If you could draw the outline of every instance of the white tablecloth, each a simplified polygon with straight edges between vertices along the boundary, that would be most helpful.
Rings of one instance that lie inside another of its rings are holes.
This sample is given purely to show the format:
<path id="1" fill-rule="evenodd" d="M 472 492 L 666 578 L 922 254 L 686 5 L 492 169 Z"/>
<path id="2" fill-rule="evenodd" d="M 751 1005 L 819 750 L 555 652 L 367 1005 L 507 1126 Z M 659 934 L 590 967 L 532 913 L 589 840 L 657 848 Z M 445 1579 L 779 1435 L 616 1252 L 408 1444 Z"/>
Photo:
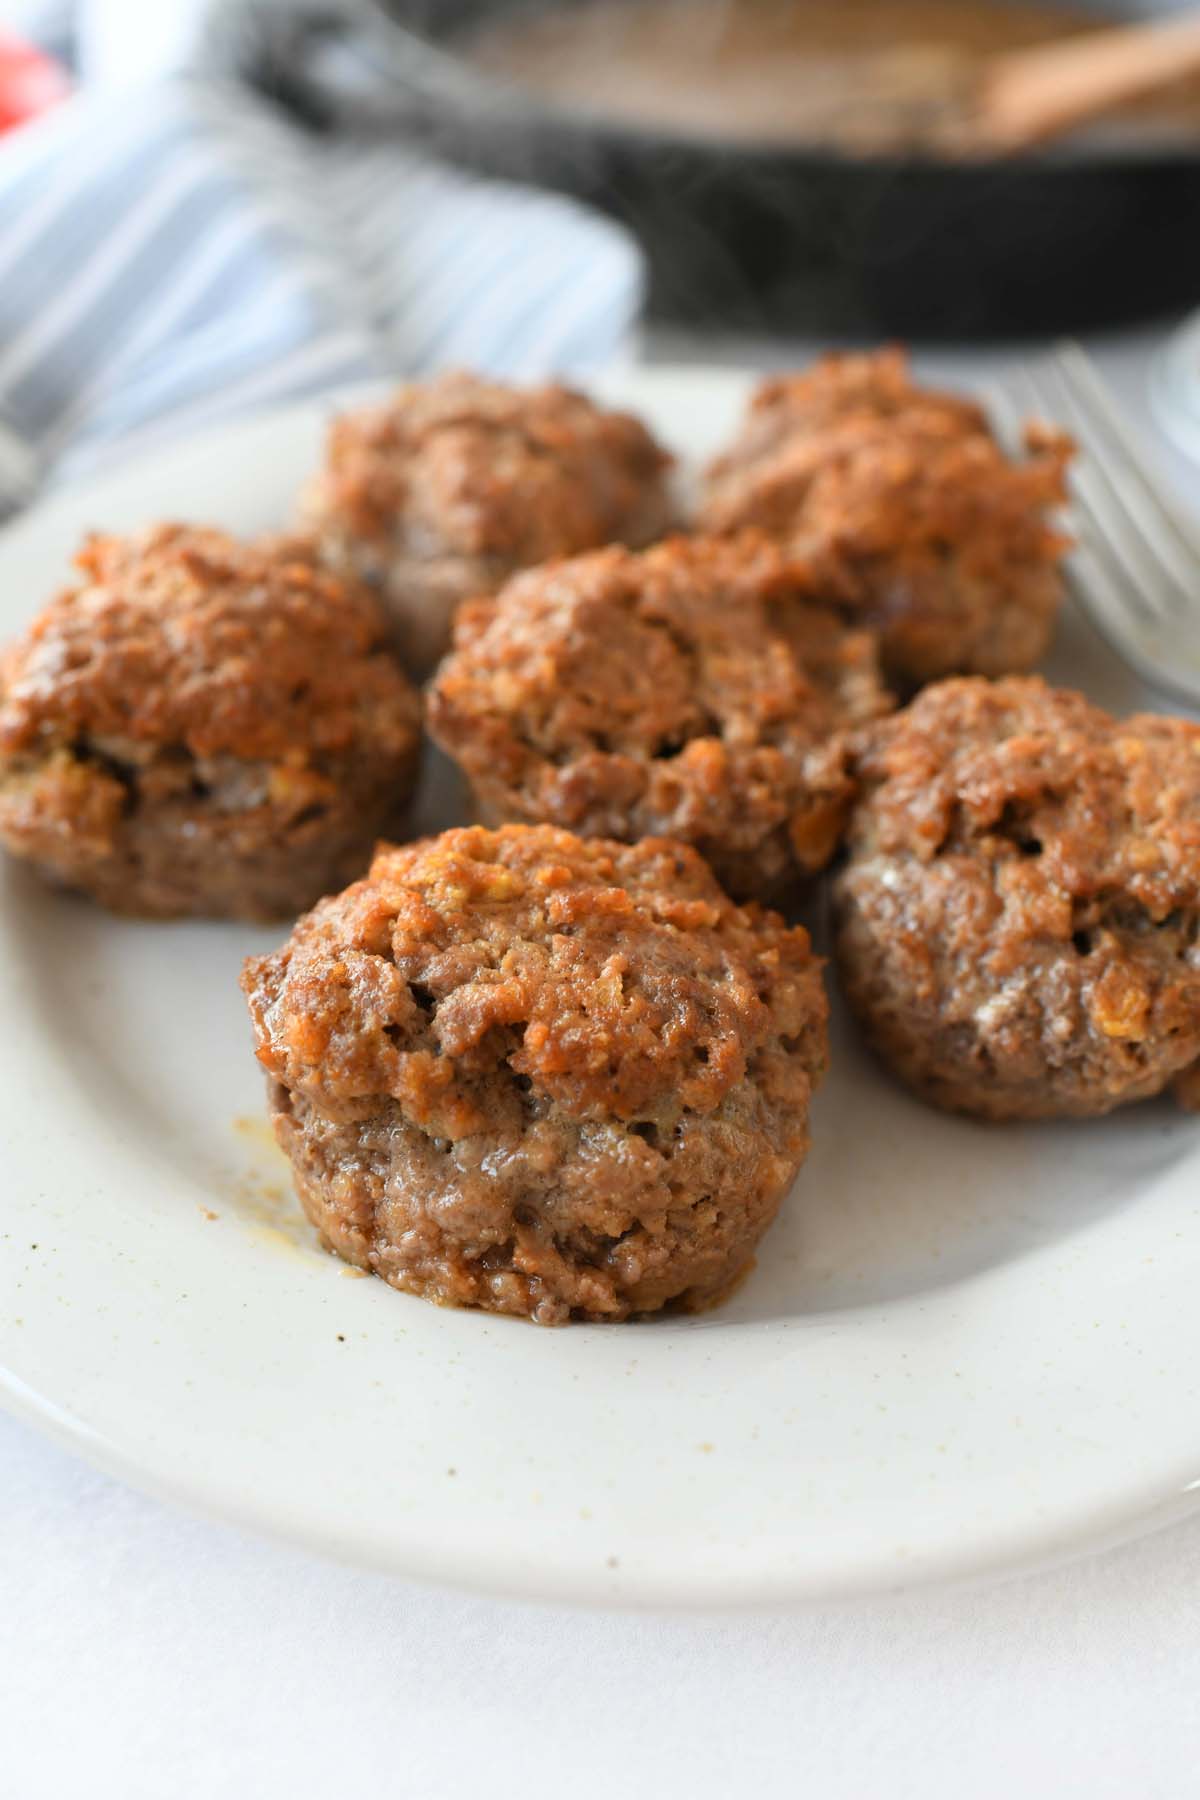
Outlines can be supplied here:
<path id="1" fill-rule="evenodd" d="M 21 1426 L 0 1419 L 0 1788 L 10 1800 L 319 1800 L 331 1795 L 437 1800 L 614 1800 L 727 1800 L 1144 1800 L 1184 1800 L 1196 1793 L 1200 1520 L 1078 1567 L 993 1588 L 776 1617 L 588 1614 L 496 1604 L 344 1570 L 163 1508 L 89 1471 Z"/>
<path id="2" fill-rule="evenodd" d="M 0 1796 L 8 1800 L 241 1800 L 242 1796 L 402 1795 L 411 1800 L 661 1797 L 835 1800 L 1052 1800 L 1172 1800 L 1196 1794 L 1200 1667 L 1200 1519 L 1106 1556 L 1001 1586 L 778 1616 L 590 1614 L 498 1604 L 342 1569 L 164 1508 L 95 1473 L 0 1415 Z M 1101 359 L 1131 405 L 1139 406 L 1150 336 L 1104 345 Z M 728 360 L 789 361 L 810 347 L 730 346 Z M 695 346 L 660 335 L 649 348 L 660 357 L 694 352 Z M 968 359 L 944 356 L 926 365 L 933 373 L 963 373 Z M 1168 473 L 1195 492 L 1196 472 L 1168 457 Z"/>

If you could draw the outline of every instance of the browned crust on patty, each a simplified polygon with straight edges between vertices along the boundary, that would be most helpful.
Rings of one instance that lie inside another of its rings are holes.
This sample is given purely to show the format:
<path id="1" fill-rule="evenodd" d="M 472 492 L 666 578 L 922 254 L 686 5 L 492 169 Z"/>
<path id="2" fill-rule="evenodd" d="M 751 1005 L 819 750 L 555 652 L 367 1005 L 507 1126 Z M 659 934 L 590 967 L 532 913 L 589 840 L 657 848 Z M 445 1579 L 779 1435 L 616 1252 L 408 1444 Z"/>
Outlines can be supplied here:
<path id="1" fill-rule="evenodd" d="M 400 816 L 415 778 L 420 702 L 391 654 L 379 604 L 365 591 L 293 555 L 284 543 L 240 543 L 217 529 L 164 524 L 129 538 L 93 535 L 76 558 L 81 577 L 50 603 L 0 659 L 0 839 L 52 878 L 88 893 L 117 910 L 152 915 L 208 913 L 277 917 L 298 909 L 366 865 L 375 836 Z"/>
<path id="2" fill-rule="evenodd" d="M 1066 499 L 1065 474 L 1073 449 L 1068 437 L 1041 425 L 1027 428 L 1027 459 L 1015 462 L 1002 451 L 977 403 L 912 385 L 904 355 L 894 350 L 864 356 L 824 358 L 804 374 L 770 380 L 755 393 L 741 433 L 729 451 L 711 465 L 698 524 L 704 532 L 758 528 L 776 537 L 808 565 L 813 579 L 853 617 L 879 630 L 885 669 L 898 684 L 907 688 L 957 672 L 998 675 L 1027 671 L 1046 653 L 1063 593 L 1060 565 L 1067 543 L 1052 518 Z"/>
<path id="3" fill-rule="evenodd" d="M 1200 1050 L 1200 725 L 1146 714 L 1117 722 L 1079 696 L 1032 679 L 956 680 L 931 687 L 905 712 L 876 728 L 858 766 L 866 791 L 850 825 L 849 859 L 835 886 L 839 969 L 845 991 L 877 1049 L 908 1083 L 938 1105 L 995 1118 L 1089 1115 L 1155 1094 L 1196 1064 Z"/>
<path id="4" fill-rule="evenodd" d="M 569 1317 L 622 1318 L 671 1303 L 702 1304 L 727 1290 L 749 1259 L 808 1149 L 808 1100 L 824 1066 L 826 1005 L 807 935 L 768 913 L 731 904 L 699 857 L 681 844 L 588 842 L 548 827 L 460 830 L 378 855 L 368 877 L 302 919 L 282 951 L 248 961 L 243 978 L 279 1135 L 309 1214 L 339 1254 L 424 1297 L 558 1322 Z"/>
<path id="5" fill-rule="evenodd" d="M 694 843 L 734 894 L 769 896 L 824 865 L 834 851 L 852 795 L 845 733 L 891 704 L 878 678 L 874 641 L 822 606 L 771 544 L 749 537 L 731 542 L 676 538 L 639 554 L 615 547 L 528 572 L 461 613 L 454 652 L 440 670 L 427 699 L 431 733 L 466 771 L 485 818 L 539 821 L 628 840 L 658 833 Z"/>
<path id="6" fill-rule="evenodd" d="M 378 587 L 396 623 L 402 650 L 415 667 L 429 668 L 446 647 L 455 604 L 496 586 L 517 569 L 615 541 L 646 544 L 667 530 L 673 510 L 667 477 L 673 461 L 636 417 L 599 407 L 584 395 L 557 384 L 525 390 L 452 371 L 431 382 L 401 387 L 386 403 L 340 416 L 331 425 L 324 468 L 305 493 L 304 514 L 330 560 L 347 563 Z"/>

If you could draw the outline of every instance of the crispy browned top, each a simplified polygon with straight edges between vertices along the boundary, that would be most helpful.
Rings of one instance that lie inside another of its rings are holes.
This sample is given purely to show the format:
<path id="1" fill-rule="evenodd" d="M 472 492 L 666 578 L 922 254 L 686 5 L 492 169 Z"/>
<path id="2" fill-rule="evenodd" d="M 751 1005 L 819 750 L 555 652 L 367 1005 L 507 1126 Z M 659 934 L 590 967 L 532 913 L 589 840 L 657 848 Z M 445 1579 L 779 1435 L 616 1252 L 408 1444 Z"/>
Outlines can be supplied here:
<path id="1" fill-rule="evenodd" d="M 855 853 L 910 856 L 920 862 L 964 852 L 991 857 L 998 883 L 1012 902 L 997 929 L 1028 935 L 1036 914 L 1038 929 L 1068 938 L 1080 916 L 1074 902 L 1131 899 L 1152 921 L 1200 905 L 1200 725 L 1151 714 L 1116 721 L 1075 692 L 1052 689 L 1036 677 L 991 683 L 978 679 L 952 680 L 927 688 L 907 710 L 871 729 L 870 748 L 859 762 L 868 797 L 853 820 L 852 843 Z"/>
<path id="2" fill-rule="evenodd" d="M 285 542 L 241 543 L 218 530 L 168 523 L 129 538 L 92 535 L 76 558 L 82 578 L 51 602 L 0 659 L 0 753 L 14 754 L 103 739 L 183 746 L 194 755 L 276 759 L 295 751 L 339 753 L 367 732 L 375 744 L 402 746 L 412 741 L 420 714 L 417 696 L 389 652 L 387 626 L 373 596 L 290 551 Z"/>
<path id="3" fill-rule="evenodd" d="M 312 511 L 338 520 L 360 537 L 405 541 L 411 553 L 495 557 L 517 567 L 624 537 L 631 522 L 648 515 L 647 491 L 658 487 L 671 460 L 636 418 L 602 409 L 580 394 L 557 384 L 523 391 L 456 371 L 428 383 L 403 386 L 386 404 L 341 416 L 331 426 L 326 465 L 312 495 Z"/>
<path id="4" fill-rule="evenodd" d="M 903 353 L 893 350 L 867 356 L 823 358 L 807 373 L 768 381 L 756 392 L 742 433 L 729 452 L 710 466 L 701 529 L 723 531 L 753 526 L 787 540 L 791 548 L 808 559 L 829 590 L 854 600 L 865 576 L 886 566 L 900 592 L 911 591 L 914 577 L 953 547 L 960 575 L 995 582 L 1015 564 L 1055 563 L 1067 545 L 1045 516 L 1065 500 L 1065 472 L 1073 450 L 1068 437 L 1040 425 L 1027 428 L 1028 460 L 1015 463 L 1001 450 L 976 402 L 913 386 Z"/>
<path id="5" fill-rule="evenodd" d="M 699 792 L 765 748 L 794 756 L 843 727 L 874 716 L 888 704 L 878 679 L 870 633 L 849 631 L 832 612 L 815 602 L 801 572 L 765 540 L 747 536 L 739 540 L 673 539 L 642 553 L 609 548 L 518 575 L 495 598 L 470 604 L 459 615 L 455 652 L 444 664 L 430 694 L 431 726 L 454 755 L 517 782 L 536 778 L 539 768 L 607 758 L 622 764 L 627 785 L 644 788 L 658 779 L 695 784 Z"/>
<path id="6" fill-rule="evenodd" d="M 495 832 L 473 827 L 378 854 L 369 876 L 303 918 L 279 953 L 248 961 L 243 975 L 262 1064 L 332 1118 L 365 1117 L 393 1098 L 413 1126 L 451 1140 L 503 1126 L 523 1087 L 579 1120 L 635 1117 L 666 1096 L 708 1113 L 744 1078 L 748 1060 L 764 1045 L 792 1038 L 825 1013 L 819 968 L 805 932 L 758 908 L 733 906 L 696 853 L 662 838 L 627 847 L 543 827 L 509 826 Z"/>
<path id="7" fill-rule="evenodd" d="M 969 397 L 917 385 L 912 379 L 908 355 L 901 346 L 888 346 L 868 353 L 826 353 L 805 369 L 769 377 L 756 386 L 736 445 L 711 465 L 710 476 L 770 452 L 799 435 L 814 435 L 849 419 L 887 419 L 912 414 L 941 422 L 963 434 L 990 430 L 982 407 Z"/>

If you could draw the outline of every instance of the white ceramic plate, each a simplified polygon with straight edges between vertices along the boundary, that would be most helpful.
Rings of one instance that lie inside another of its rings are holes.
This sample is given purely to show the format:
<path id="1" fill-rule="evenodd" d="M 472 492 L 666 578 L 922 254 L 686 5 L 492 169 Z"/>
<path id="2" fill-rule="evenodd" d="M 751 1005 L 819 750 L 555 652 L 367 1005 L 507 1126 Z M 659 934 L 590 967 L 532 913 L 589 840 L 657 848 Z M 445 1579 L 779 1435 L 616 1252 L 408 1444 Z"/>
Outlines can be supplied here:
<path id="1" fill-rule="evenodd" d="M 350 1273 L 320 1250 L 287 1195 L 286 1172 L 266 1139 L 261 1091 L 236 978 L 241 958 L 283 934 L 220 926 L 122 924 L 6 865 L 0 873 L 0 1137 L 0 1368 L 6 1401 L 106 1468 L 199 1508 L 406 1575 L 531 1596 L 638 1603 L 784 1602 L 979 1575 L 1060 1557 L 1177 1515 L 1200 1484 L 1200 1127 L 1161 1103 L 1071 1127 L 989 1128 L 927 1112 L 875 1069 L 836 1019 L 833 1072 L 815 1107 L 815 1148 L 747 1283 L 723 1310 L 697 1319 L 554 1331 L 430 1306 Z M 57 585 L 79 531 L 181 516 L 248 528 L 278 524 L 316 455 L 327 405 L 244 423 L 53 502 L 0 539 L 0 628 L 11 633 Z M 609 385 L 685 452 L 706 453 L 731 427 L 746 387 L 740 378 L 661 370 Z M 1083 625 L 1068 620 L 1053 672 L 1121 709 L 1146 701 Z"/>

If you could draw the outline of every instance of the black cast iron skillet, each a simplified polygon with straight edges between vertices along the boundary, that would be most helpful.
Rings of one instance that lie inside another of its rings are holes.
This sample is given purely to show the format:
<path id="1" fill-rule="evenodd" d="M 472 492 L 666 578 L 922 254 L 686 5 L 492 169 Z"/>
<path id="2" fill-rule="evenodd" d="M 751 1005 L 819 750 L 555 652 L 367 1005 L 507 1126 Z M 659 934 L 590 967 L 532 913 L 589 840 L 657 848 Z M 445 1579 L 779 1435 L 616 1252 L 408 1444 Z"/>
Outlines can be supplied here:
<path id="1" fill-rule="evenodd" d="M 599 206 L 633 228 L 649 260 L 651 314 L 693 326 L 779 333 L 898 334 L 912 338 L 1009 336 L 1095 329 L 1200 303 L 1200 146 L 1064 149 L 1003 164 L 863 159 L 837 153 L 668 137 L 542 110 L 529 95 L 475 71 L 455 53 L 455 38 L 483 17 L 529 5 L 531 0 L 372 0 L 374 50 L 391 73 L 403 117 L 463 166 L 555 188 Z M 1134 6 L 1097 5 L 1097 25 L 1138 12 Z M 1141 8 L 1142 14 L 1180 10 L 1161 1 Z"/>

